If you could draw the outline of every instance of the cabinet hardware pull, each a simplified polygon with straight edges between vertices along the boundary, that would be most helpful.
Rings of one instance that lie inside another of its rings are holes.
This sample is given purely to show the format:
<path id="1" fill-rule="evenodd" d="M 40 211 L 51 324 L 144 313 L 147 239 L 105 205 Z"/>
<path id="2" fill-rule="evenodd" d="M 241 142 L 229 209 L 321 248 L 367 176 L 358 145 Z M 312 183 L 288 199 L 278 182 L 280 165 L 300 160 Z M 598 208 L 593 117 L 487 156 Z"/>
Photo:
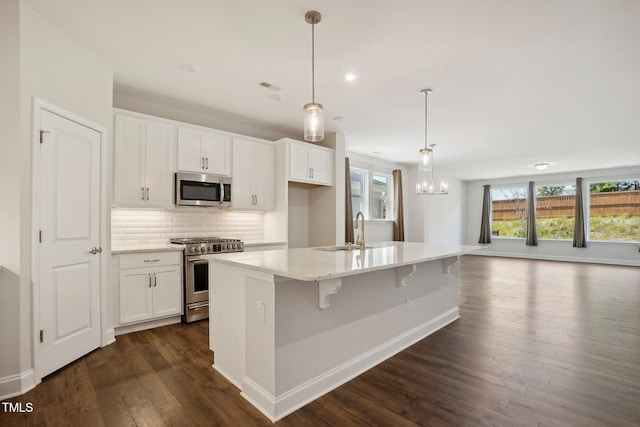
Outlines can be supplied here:
<path id="1" fill-rule="evenodd" d="M 153 287 L 155 288 L 157 285 L 157 281 L 156 274 L 154 271 L 153 276 Z"/>
<path id="2" fill-rule="evenodd" d="M 158 258 L 155 259 L 145 259 L 144 261 L 145 263 L 152 262 L 157 262 L 161 260 Z"/>
<path id="3" fill-rule="evenodd" d="M 204 169 L 205 169 L 205 158 L 203 157 L 201 157 L 201 168 Z"/>
<path id="4" fill-rule="evenodd" d="M 102 248 L 100 247 L 94 247 L 88 252 L 94 255 L 102 252 Z"/>
<path id="5" fill-rule="evenodd" d="M 207 156 L 205 159 L 206 160 L 206 164 L 205 169 L 208 170 L 208 166 L 209 160 Z"/>
<path id="6" fill-rule="evenodd" d="M 146 200 L 149 200 L 149 187 L 146 187 Z"/>
<path id="7" fill-rule="evenodd" d="M 151 288 L 152 284 L 151 275 L 151 273 L 148 273 L 149 285 L 148 287 Z"/>
<path id="8" fill-rule="evenodd" d="M 141 200 L 145 200 L 145 188 L 143 187 L 141 187 Z"/>
<path id="9" fill-rule="evenodd" d="M 257 203 L 258 197 L 257 195 L 253 196 L 255 197 L 255 204 L 257 207 L 258 201 Z"/>

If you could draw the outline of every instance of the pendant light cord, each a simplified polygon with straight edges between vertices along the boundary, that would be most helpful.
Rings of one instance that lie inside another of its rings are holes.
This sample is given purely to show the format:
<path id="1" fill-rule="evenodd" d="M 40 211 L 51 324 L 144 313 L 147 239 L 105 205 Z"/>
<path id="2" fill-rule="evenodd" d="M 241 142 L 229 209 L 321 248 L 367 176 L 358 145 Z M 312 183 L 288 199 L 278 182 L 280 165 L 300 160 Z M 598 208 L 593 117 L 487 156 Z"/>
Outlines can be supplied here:
<path id="1" fill-rule="evenodd" d="M 427 123 L 428 125 L 427 116 L 427 100 L 428 92 L 426 92 L 424 93 L 425 99 L 425 144 L 424 148 L 427 149 Z"/>
<path id="2" fill-rule="evenodd" d="M 314 32 L 315 27 L 315 23 L 312 23 L 312 103 L 316 104 L 315 103 L 315 30 Z"/>

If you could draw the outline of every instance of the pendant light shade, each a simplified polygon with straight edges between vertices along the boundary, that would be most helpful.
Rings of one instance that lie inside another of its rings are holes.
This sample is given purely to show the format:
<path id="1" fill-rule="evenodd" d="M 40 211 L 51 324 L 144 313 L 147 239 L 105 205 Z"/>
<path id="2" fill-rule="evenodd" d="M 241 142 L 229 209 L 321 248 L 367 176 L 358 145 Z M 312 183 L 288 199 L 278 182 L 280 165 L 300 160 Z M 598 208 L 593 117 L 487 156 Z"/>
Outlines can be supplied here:
<path id="1" fill-rule="evenodd" d="M 324 118 L 322 104 L 310 103 L 304 106 L 304 140 L 312 142 L 324 140 Z"/>
<path id="2" fill-rule="evenodd" d="M 321 21 L 321 14 L 316 11 L 310 11 L 305 14 L 305 21 L 312 25 L 312 102 L 307 104 L 303 107 L 304 113 L 304 139 L 311 142 L 322 141 L 324 138 L 324 121 L 323 108 L 321 104 L 315 102 L 315 25 Z"/>
<path id="3" fill-rule="evenodd" d="M 439 187 L 436 191 L 435 181 L 433 171 L 433 148 L 436 144 L 427 145 L 427 96 L 431 91 L 431 89 L 424 89 L 420 92 L 425 96 L 425 143 L 424 148 L 420 149 L 420 154 L 418 166 L 418 180 L 416 184 L 416 193 L 420 195 L 443 195 L 448 194 L 448 186 L 445 181 L 440 182 Z"/>

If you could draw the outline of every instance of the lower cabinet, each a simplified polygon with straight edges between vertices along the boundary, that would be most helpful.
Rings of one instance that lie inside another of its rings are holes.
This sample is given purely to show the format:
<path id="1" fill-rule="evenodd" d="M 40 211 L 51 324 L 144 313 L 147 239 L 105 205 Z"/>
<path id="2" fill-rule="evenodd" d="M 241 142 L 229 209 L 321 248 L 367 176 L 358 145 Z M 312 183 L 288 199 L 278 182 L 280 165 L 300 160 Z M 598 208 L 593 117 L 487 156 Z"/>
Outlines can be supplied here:
<path id="1" fill-rule="evenodd" d="M 150 253 L 122 254 L 120 260 L 119 284 L 120 298 L 120 324 L 125 324 L 169 316 L 182 314 L 183 308 L 182 269 L 180 252 L 170 252 L 168 253 Z M 145 264 L 154 266 L 140 267 Z"/>

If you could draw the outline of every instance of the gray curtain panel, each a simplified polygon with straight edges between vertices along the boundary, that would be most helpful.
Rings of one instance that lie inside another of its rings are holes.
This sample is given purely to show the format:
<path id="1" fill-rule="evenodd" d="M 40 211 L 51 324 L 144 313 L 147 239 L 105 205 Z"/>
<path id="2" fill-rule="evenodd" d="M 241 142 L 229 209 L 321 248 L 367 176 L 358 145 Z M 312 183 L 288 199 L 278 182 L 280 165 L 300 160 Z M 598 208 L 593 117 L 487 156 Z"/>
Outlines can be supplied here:
<path id="1" fill-rule="evenodd" d="M 583 179 L 579 176 L 576 180 L 575 214 L 574 236 L 573 241 L 573 247 L 580 248 L 586 248 L 585 224 L 583 198 Z"/>
<path id="2" fill-rule="evenodd" d="M 353 215 L 352 208 L 352 195 L 351 190 L 350 167 L 350 162 L 348 157 L 345 157 L 345 243 L 349 242 L 354 243 Z"/>
<path id="3" fill-rule="evenodd" d="M 527 197 L 526 220 L 527 225 L 526 242 L 527 246 L 538 246 L 537 237 L 536 221 L 535 184 L 533 181 L 529 181 L 528 186 Z"/>
<path id="4" fill-rule="evenodd" d="M 404 217 L 403 208 L 402 185 L 402 175 L 400 170 L 393 170 L 393 176 L 394 194 L 395 198 L 394 200 L 395 222 L 394 220 L 393 239 L 395 241 L 404 241 Z"/>
<path id="5" fill-rule="evenodd" d="M 478 243 L 485 244 L 491 243 L 491 203 L 492 205 L 491 196 L 490 185 L 484 185 L 481 224 L 480 235 Z"/>

